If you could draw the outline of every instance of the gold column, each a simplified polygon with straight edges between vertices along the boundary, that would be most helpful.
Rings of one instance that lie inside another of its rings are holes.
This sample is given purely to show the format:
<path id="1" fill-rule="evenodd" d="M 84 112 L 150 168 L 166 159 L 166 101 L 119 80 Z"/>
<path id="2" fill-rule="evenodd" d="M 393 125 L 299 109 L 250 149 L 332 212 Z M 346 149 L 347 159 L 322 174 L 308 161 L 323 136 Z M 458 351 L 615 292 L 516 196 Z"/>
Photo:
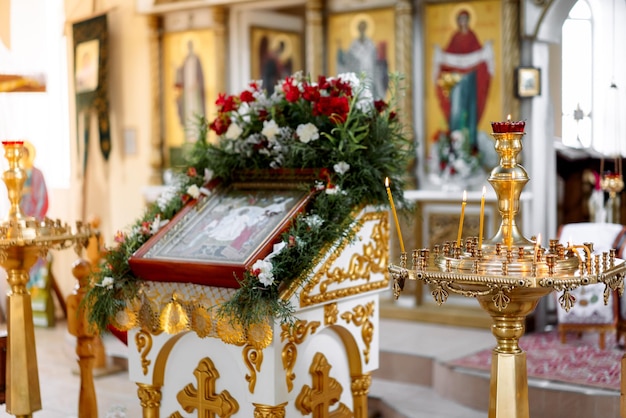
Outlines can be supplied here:
<path id="1" fill-rule="evenodd" d="M 287 402 L 275 406 L 253 403 L 254 407 L 255 407 L 254 412 L 254 418 L 286 418 L 286 413 L 285 409 Z"/>
<path id="2" fill-rule="evenodd" d="M 151 88 L 152 94 L 151 101 L 152 105 L 151 136 L 151 145 L 149 161 L 150 167 L 149 185 L 158 185 L 162 184 L 163 156 L 163 150 L 161 122 L 162 118 L 161 111 L 161 99 L 162 95 L 161 82 L 161 56 L 160 52 L 161 36 L 161 18 L 157 16 L 149 16 L 148 20 L 150 69 L 151 79 Z"/>
<path id="3" fill-rule="evenodd" d="M 308 0 L 306 3 L 305 43 L 306 43 L 305 51 L 306 55 L 305 60 L 305 68 L 314 80 L 320 75 L 325 74 L 324 65 L 324 53 L 325 49 L 323 27 L 323 0 Z"/>
<path id="4" fill-rule="evenodd" d="M 138 397 L 143 411 L 142 418 L 159 418 L 160 413 L 159 412 L 162 395 L 161 392 L 161 386 L 137 383 L 138 389 Z"/>
<path id="5" fill-rule="evenodd" d="M 226 60 L 226 50 L 227 46 L 226 29 L 227 9 L 224 7 L 215 7 L 211 10 L 213 11 L 214 28 L 216 49 L 215 58 L 215 62 L 217 66 L 222 66 L 223 68 L 217 68 L 216 75 L 216 83 L 217 91 L 226 91 L 227 89 L 225 76 L 226 72 L 225 66 Z M 215 100 L 215 98 L 209 98 L 209 100 Z"/>
<path id="6" fill-rule="evenodd" d="M 367 395 L 368 395 L 372 380 L 371 373 L 367 373 L 357 376 L 352 376 L 351 389 L 353 397 L 353 413 L 355 418 L 368 418 L 368 402 Z"/>

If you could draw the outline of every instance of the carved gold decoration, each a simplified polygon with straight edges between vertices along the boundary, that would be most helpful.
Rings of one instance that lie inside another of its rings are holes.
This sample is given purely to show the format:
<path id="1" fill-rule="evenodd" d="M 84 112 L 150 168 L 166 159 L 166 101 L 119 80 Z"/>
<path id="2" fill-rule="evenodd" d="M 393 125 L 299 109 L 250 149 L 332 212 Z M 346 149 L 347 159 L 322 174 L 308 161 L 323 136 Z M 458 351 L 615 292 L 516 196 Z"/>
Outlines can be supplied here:
<path id="1" fill-rule="evenodd" d="M 337 322 L 338 316 L 338 312 L 337 303 L 329 303 L 324 306 L 324 323 L 326 326 L 333 325 Z"/>
<path id="2" fill-rule="evenodd" d="M 301 344 L 306 338 L 309 333 L 313 334 L 321 324 L 317 321 L 308 322 L 299 319 L 293 326 L 286 324 L 282 324 L 281 341 L 288 341 L 283 348 L 281 355 L 282 359 L 283 367 L 286 372 L 286 382 L 289 393 L 293 390 L 293 381 L 295 377 L 293 370 L 295 366 L 297 358 L 297 345 Z"/>
<path id="3" fill-rule="evenodd" d="M 340 401 L 343 389 L 340 383 L 335 379 L 329 376 L 331 367 L 323 353 L 317 352 L 314 357 L 309 370 L 312 377 L 312 387 L 305 385 L 297 397 L 295 403 L 296 408 L 304 415 L 308 415 L 314 412 L 314 418 L 353 418 L 352 411 Z M 331 412 L 329 409 L 339 402 L 339 406 Z"/>
<path id="4" fill-rule="evenodd" d="M 211 333 L 212 327 L 212 318 L 210 313 L 202 306 L 198 306 L 192 311 L 191 322 L 191 328 L 195 331 L 199 338 L 203 338 L 207 337 Z"/>
<path id="5" fill-rule="evenodd" d="M 348 265 L 347 270 L 337 267 L 330 271 L 332 266 L 350 243 L 349 240 L 344 240 L 341 244 L 325 261 L 318 271 L 304 287 L 300 295 L 300 306 L 304 307 L 333 300 L 335 300 L 362 293 L 387 287 L 389 283 L 386 267 L 388 263 L 388 253 L 389 227 L 387 212 L 370 212 L 363 215 L 353 227 L 351 232 L 356 236 L 365 223 L 379 221 L 372 229 L 371 241 L 363 245 L 361 254 L 357 253 L 353 254 Z M 348 280 L 353 281 L 365 278 L 368 283 L 330 291 L 326 291 L 331 284 L 338 284 Z M 373 282 L 368 282 L 371 273 L 384 273 L 384 280 Z M 310 295 L 319 283 L 320 294 Z"/>
<path id="6" fill-rule="evenodd" d="M 141 360 L 142 371 L 144 375 L 148 375 L 148 368 L 151 364 L 151 360 L 148 360 L 147 357 L 150 352 L 152 348 L 152 335 L 142 328 L 135 336 L 135 342 L 137 350 L 140 354 Z"/>
<path id="7" fill-rule="evenodd" d="M 365 345 L 363 352 L 366 364 L 368 365 L 371 346 L 374 334 L 374 326 L 370 319 L 374 314 L 374 302 L 372 301 L 363 306 L 359 305 L 354 307 L 352 312 L 344 312 L 340 317 L 349 324 L 351 321 L 356 327 L 361 326 L 361 336 Z"/>
<path id="8" fill-rule="evenodd" d="M 140 401 L 140 404 L 143 410 L 143 418 L 159 418 L 159 411 L 161 399 L 162 399 L 161 388 L 160 386 L 138 383 L 137 382 L 138 390 L 138 397 Z"/>
<path id="9" fill-rule="evenodd" d="M 177 400 L 185 412 L 191 413 L 197 410 L 197 417 L 216 417 L 227 418 L 237 413 L 239 409 L 238 403 L 230 394 L 226 389 L 219 394 L 215 392 L 215 382 L 220 376 L 212 361 L 207 357 L 200 360 L 198 367 L 193 371 L 196 377 L 197 389 L 193 384 L 189 384 L 177 394 Z"/>
<path id="10" fill-rule="evenodd" d="M 263 361 L 263 352 L 259 350 L 253 345 L 247 344 L 243 349 L 243 358 L 244 362 L 250 373 L 245 376 L 245 378 L 248 383 L 248 388 L 250 393 L 254 393 L 257 378 L 256 373 L 261 371 L 261 365 Z"/>
<path id="11" fill-rule="evenodd" d="M 171 301 L 167 304 L 161 313 L 160 318 L 160 324 L 162 329 L 169 334 L 175 334 L 189 329 L 189 318 L 183 306 L 177 299 L 177 295 L 174 294 Z"/>
<path id="12" fill-rule="evenodd" d="M 243 345 L 245 341 L 244 329 L 241 323 L 236 320 L 238 319 L 222 316 L 218 319 L 216 327 L 217 333 L 219 337 L 224 343 L 238 345 Z"/>
<path id="13" fill-rule="evenodd" d="M 254 413 L 254 418 L 285 418 L 286 414 L 285 408 L 287 404 L 287 402 L 281 404 L 276 406 L 272 406 L 261 404 L 253 403 L 255 408 Z"/>
<path id="14" fill-rule="evenodd" d="M 359 376 L 352 376 L 351 388 L 353 397 L 353 407 L 354 417 L 360 417 L 364 418 L 368 416 L 368 398 L 367 398 L 372 379 L 370 372 Z"/>
<path id="15" fill-rule="evenodd" d="M 263 350 L 271 344 L 273 337 L 273 332 L 271 326 L 267 323 L 258 323 L 250 325 L 247 330 L 247 341 L 254 346 L 257 350 Z"/>

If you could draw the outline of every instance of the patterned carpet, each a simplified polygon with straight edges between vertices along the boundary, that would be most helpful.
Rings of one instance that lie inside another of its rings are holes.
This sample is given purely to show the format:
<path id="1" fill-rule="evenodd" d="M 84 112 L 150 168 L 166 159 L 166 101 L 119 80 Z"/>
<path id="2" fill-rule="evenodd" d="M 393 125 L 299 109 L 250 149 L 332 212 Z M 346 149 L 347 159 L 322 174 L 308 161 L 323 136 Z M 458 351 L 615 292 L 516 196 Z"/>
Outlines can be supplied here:
<path id="1" fill-rule="evenodd" d="M 527 361 L 528 377 L 620 391 L 621 359 L 625 353 L 623 349 L 616 345 L 614 334 L 607 334 L 606 339 L 606 349 L 602 350 L 598 349 L 598 336 L 594 333 L 585 333 L 580 339 L 574 334 L 569 334 L 566 344 L 561 344 L 557 332 L 535 333 L 523 336 L 519 345 L 527 353 Z M 481 351 L 452 361 L 448 364 L 453 366 L 490 371 L 492 350 Z"/>

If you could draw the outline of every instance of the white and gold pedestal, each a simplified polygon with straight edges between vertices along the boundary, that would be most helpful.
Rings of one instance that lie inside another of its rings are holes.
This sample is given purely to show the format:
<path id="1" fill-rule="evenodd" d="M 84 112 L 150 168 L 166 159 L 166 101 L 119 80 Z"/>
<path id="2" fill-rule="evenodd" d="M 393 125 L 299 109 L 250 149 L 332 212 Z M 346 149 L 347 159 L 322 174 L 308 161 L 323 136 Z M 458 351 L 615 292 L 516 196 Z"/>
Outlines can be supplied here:
<path id="1" fill-rule="evenodd" d="M 351 242 L 338 242 L 322 255 L 306 286 L 287 289 L 284 293 L 296 309 L 295 316 L 297 320 L 294 327 L 275 323 L 244 333 L 220 321 L 189 309 L 192 301 L 204 305 L 223 301 L 233 294 L 234 290 L 192 284 L 147 282 L 143 289 L 143 306 L 138 308 L 137 326 L 129 330 L 129 375 L 138 384 L 138 395 L 146 418 L 169 417 L 293 417 L 300 416 L 323 417 L 367 417 L 367 396 L 371 382 L 371 372 L 378 368 L 379 338 L 379 294 L 390 286 L 387 273 L 389 228 L 387 212 L 363 211 L 354 227 L 356 239 Z M 174 334 L 163 332 L 156 317 L 184 305 L 190 322 L 186 329 Z"/>

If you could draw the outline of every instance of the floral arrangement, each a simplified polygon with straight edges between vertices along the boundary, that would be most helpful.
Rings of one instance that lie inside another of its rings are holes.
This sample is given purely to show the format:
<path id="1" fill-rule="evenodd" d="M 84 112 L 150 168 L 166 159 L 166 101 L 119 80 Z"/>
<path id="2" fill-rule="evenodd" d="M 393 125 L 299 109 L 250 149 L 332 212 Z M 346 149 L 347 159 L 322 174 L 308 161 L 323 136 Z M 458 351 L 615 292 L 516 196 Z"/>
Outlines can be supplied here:
<path id="1" fill-rule="evenodd" d="M 400 206 L 406 205 L 402 192 L 408 164 L 414 155 L 414 147 L 396 113 L 394 100 L 400 78 L 394 75 L 390 102 L 375 101 L 363 79 L 353 74 L 343 74 L 333 78 L 320 77 L 315 82 L 299 72 L 277 83 L 273 95 L 268 95 L 259 83 L 253 82 L 238 95 L 220 95 L 217 101 L 218 115 L 213 121 L 198 119 L 199 138 L 186 158 L 188 165 L 176 178 L 175 182 L 126 233 L 119 232 L 115 237 L 116 247 L 108 249 L 102 267 L 93 277 L 94 284 L 86 295 L 90 321 L 102 330 L 115 323 L 115 319 L 139 293 L 142 281 L 131 271 L 128 262 L 131 255 L 190 201 L 210 192 L 206 185 L 217 178 L 223 185 L 232 182 L 238 173 L 253 171 L 301 169 L 314 170 L 318 178 L 308 186 L 317 191 L 307 209 L 296 217 L 268 257 L 258 260 L 238 279 L 240 285 L 233 297 L 216 308 L 219 317 L 234 318 L 245 328 L 276 318 L 284 322 L 293 320 L 293 309 L 288 300 L 282 300 L 280 296 L 282 290 L 306 280 L 314 267 L 316 258 L 326 245 L 342 238 L 350 239 L 348 226 L 354 222 L 354 209 L 366 205 L 389 205 L 384 183 L 386 177 L 390 177 L 392 194 Z M 217 141 L 208 141 L 211 130 L 217 135 Z"/>

